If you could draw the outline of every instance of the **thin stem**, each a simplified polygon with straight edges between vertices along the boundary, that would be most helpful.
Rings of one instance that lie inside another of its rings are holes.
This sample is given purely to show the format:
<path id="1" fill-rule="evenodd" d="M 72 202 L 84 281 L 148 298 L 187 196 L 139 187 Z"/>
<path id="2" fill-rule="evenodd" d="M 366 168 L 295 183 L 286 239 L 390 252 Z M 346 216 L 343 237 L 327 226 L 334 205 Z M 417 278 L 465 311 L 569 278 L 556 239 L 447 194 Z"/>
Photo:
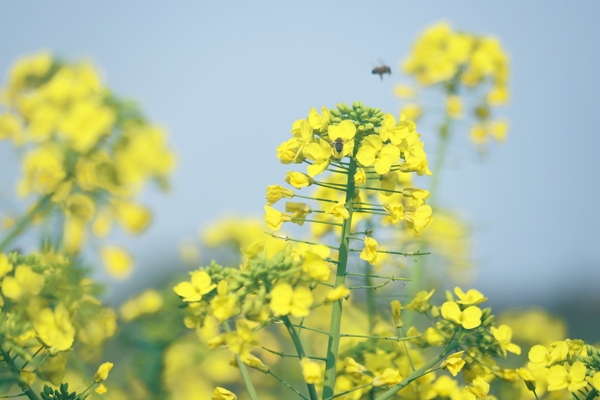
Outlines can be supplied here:
<path id="1" fill-rule="evenodd" d="M 38 396 L 36 395 L 28 384 L 20 379 L 20 372 L 9 352 L 4 350 L 5 349 L 0 348 L 0 353 L 4 359 L 17 383 L 22 390 L 23 391 L 23 395 L 27 396 L 31 400 L 39 400 Z"/>
<path id="2" fill-rule="evenodd" d="M 321 333 L 326 335 L 330 335 L 328 331 L 320 330 L 315 328 L 311 328 L 303 325 L 291 324 L 294 328 L 295 327 L 302 329 L 316 332 Z"/>
<path id="3" fill-rule="evenodd" d="M 382 337 L 376 336 L 366 335 L 344 334 L 340 334 L 341 337 L 351 337 L 362 338 L 371 339 L 382 340 L 403 341 L 407 341 L 411 339 L 420 338 L 424 336 L 424 334 L 409 337 L 389 336 Z"/>
<path id="4" fill-rule="evenodd" d="M 303 219 L 297 218 L 292 218 L 292 221 L 299 222 L 311 222 L 329 225 L 340 226 L 341 228 L 342 224 L 324 221 L 314 220 Z"/>
<path id="5" fill-rule="evenodd" d="M 319 243 L 300 240 L 294 239 L 284 235 L 278 235 L 274 233 L 272 233 L 264 232 L 267 234 L 273 237 L 273 238 L 280 239 L 285 241 L 289 241 L 308 244 L 311 245 L 319 245 L 327 247 L 334 250 L 337 250 L 338 248 L 331 246 L 323 245 Z"/>
<path id="6" fill-rule="evenodd" d="M 14 239 L 18 237 L 27 226 L 41 210 L 47 206 L 50 200 L 52 193 L 44 196 L 26 215 L 19 219 L 17 223 L 13 226 L 9 233 L 4 237 L 0 243 L 0 252 L 3 252 L 6 248 Z"/>
<path id="7" fill-rule="evenodd" d="M 385 286 L 391 282 L 389 279 L 381 284 L 377 285 L 366 285 L 352 286 L 348 288 L 349 290 L 360 289 L 371 289 L 376 290 L 380 288 Z"/>
<path id="8" fill-rule="evenodd" d="M 337 203 L 337 200 L 333 200 L 329 199 L 319 198 L 307 196 L 297 195 L 299 194 L 294 194 L 293 198 L 294 197 L 297 197 L 311 200 L 318 201 L 334 203 Z"/>
<path id="9" fill-rule="evenodd" d="M 287 354 L 273 350 L 270 349 L 263 346 L 261 346 L 264 350 L 271 353 L 279 356 L 283 358 L 298 358 L 298 354 Z M 323 357 L 313 356 L 306 356 L 305 358 L 313 359 L 323 361 L 327 360 Z"/>
<path id="10" fill-rule="evenodd" d="M 287 316 L 283 316 L 281 319 L 284 323 L 288 331 L 298 354 L 298 357 L 301 359 L 307 357 L 301 341 L 294 327 L 291 322 Z M 307 387 L 309 394 L 310 400 L 318 400 L 318 397 L 315 386 L 316 385 L 307 383 Z"/>
<path id="11" fill-rule="evenodd" d="M 361 277 L 366 276 L 374 278 L 385 279 L 387 279 L 393 281 L 410 281 L 410 279 L 406 278 L 400 278 L 392 276 L 382 276 L 374 274 L 369 274 L 353 273 L 347 272 L 346 275 L 349 276 L 359 276 Z"/>
<path id="12" fill-rule="evenodd" d="M 415 367 L 411 356 L 410 355 L 409 351 L 408 346 L 405 340 L 402 340 L 403 346 L 408 359 L 411 366 L 411 368 L 413 372 L 415 371 Z M 399 337 L 403 338 L 404 339 L 404 335 L 401 327 L 398 328 Z"/>
<path id="13" fill-rule="evenodd" d="M 308 400 L 308 398 L 301 393 L 296 389 L 293 387 L 288 383 L 276 375 L 269 369 L 268 374 L 272 376 L 277 380 L 282 383 L 294 392 L 303 399 Z"/>

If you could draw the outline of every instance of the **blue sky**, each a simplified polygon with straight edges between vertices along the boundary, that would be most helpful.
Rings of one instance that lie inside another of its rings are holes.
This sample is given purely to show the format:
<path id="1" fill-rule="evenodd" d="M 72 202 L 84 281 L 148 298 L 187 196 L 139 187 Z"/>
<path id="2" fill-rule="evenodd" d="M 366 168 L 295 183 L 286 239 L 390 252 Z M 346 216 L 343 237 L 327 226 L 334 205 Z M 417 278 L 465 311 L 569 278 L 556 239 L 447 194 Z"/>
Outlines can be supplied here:
<path id="1" fill-rule="evenodd" d="M 510 54 L 512 69 L 512 102 L 499 113 L 510 120 L 511 130 L 505 146 L 493 146 L 484 163 L 478 161 L 463 133 L 457 135 L 450 148 L 449 166 L 442 179 L 440 202 L 465 214 L 475 231 L 475 256 L 480 268 L 474 285 L 486 294 L 507 304 L 544 302 L 557 294 L 588 293 L 600 286 L 600 254 L 597 250 L 600 213 L 598 112 L 600 101 L 600 33 L 597 23 L 600 12 L 600 2 L 582 2 L 576 7 L 565 2 L 483 2 L 473 1 L 389 2 L 183 2 L 173 3 L 153 1 L 53 2 L 22 1 L 2 3 L 0 69 L 5 72 L 17 56 L 46 48 L 67 59 L 90 58 L 102 68 L 108 86 L 118 95 L 137 99 L 152 120 L 169 128 L 171 142 L 181 158 L 173 182 L 173 189 L 167 196 L 148 189 L 143 198 L 155 212 L 155 224 L 140 238 L 116 237 L 133 250 L 139 263 L 132 281 L 139 286 L 145 277 L 162 275 L 156 268 L 175 259 L 180 238 L 196 237 L 198 229 L 226 212 L 261 215 L 266 185 L 280 183 L 287 169 L 275 157 L 275 147 L 288 138 L 292 122 L 307 115 L 309 108 L 358 100 L 397 114 L 402 102 L 392 96 L 393 84 L 401 81 L 399 62 L 408 52 L 413 39 L 427 26 L 445 19 L 458 29 L 497 36 Z M 5 193 L 19 175 L 16 159 L 7 143 L 0 143 L 0 186 Z M 393 74 L 382 81 L 369 73 L 380 59 L 391 65 Z M 430 152 L 435 148 L 435 132 L 419 129 Z"/>

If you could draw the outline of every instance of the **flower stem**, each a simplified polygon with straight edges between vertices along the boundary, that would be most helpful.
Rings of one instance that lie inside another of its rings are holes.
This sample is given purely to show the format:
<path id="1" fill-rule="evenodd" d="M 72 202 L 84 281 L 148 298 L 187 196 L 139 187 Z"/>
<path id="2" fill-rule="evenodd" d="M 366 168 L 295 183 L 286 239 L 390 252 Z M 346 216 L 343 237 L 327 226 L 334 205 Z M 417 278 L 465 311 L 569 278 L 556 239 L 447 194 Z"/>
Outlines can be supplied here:
<path id="1" fill-rule="evenodd" d="M 339 348 L 342 311 L 342 299 L 332 302 L 332 310 L 330 324 L 330 334 L 328 342 L 326 367 L 325 371 L 323 393 L 323 400 L 333 399 L 336 376 L 336 367 Z M 350 235 L 352 219 L 354 208 L 353 200 L 355 195 L 355 183 L 354 178 L 357 168 L 357 161 L 352 157 L 349 166 L 345 202 L 350 216 L 344 220 L 341 235 L 338 260 L 339 262 L 336 273 L 335 286 L 337 288 L 345 283 L 347 264 L 349 253 L 349 241 L 348 236 Z"/>
<path id="2" fill-rule="evenodd" d="M 234 353 L 234 355 L 244 383 L 248 392 L 248 394 L 251 400 L 258 400 L 258 395 L 250 377 L 248 369 L 241 359 L 238 354 Z M 222 324 L 226 332 L 232 332 L 228 322 L 226 321 Z"/>
<path id="3" fill-rule="evenodd" d="M 301 359 L 306 357 L 306 354 L 299 336 L 291 322 L 287 316 L 284 316 L 280 318 L 284 323 L 289 333 L 298 354 L 298 357 Z M 318 397 L 315 386 L 316 385 L 307 383 L 307 386 L 310 400 L 318 400 Z"/>
<path id="4" fill-rule="evenodd" d="M 47 206 L 50 200 L 51 194 L 49 194 L 40 199 L 39 201 L 26 215 L 19 219 L 15 225 L 7 235 L 0 243 L 0 252 L 4 251 L 9 244 L 16 238 L 20 235 L 27 226 L 41 210 Z"/>
<path id="5" fill-rule="evenodd" d="M 38 396 L 36 395 L 28 384 L 20 379 L 20 372 L 9 352 L 4 350 L 5 349 L 0 349 L 0 353 L 8 366 L 14 378 L 22 390 L 24 395 L 28 397 L 31 400 L 39 400 Z"/>

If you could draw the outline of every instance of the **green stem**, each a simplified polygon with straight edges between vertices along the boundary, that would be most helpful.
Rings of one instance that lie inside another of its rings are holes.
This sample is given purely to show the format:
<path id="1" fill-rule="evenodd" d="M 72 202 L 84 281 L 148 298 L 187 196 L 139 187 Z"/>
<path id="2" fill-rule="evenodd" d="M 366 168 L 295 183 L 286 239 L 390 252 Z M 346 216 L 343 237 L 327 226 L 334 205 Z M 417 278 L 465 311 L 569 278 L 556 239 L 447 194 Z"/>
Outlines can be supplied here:
<path id="1" fill-rule="evenodd" d="M 22 390 L 24 395 L 25 395 L 31 400 L 39 400 L 38 396 L 36 395 L 28 384 L 20 379 L 20 372 L 9 352 L 4 350 L 0 347 L 0 353 L 4 359 L 10 370 L 14 378 L 17 382 L 19 386 Z"/>
<path id="2" fill-rule="evenodd" d="M 283 316 L 281 319 L 284 323 L 288 331 L 298 354 L 298 357 L 301 359 L 306 357 L 306 354 L 299 336 L 291 322 L 287 316 Z M 309 391 L 309 396 L 311 400 L 318 400 L 318 397 L 315 386 L 316 385 L 307 383 L 308 393 Z"/>
<path id="3" fill-rule="evenodd" d="M 413 381 L 426 374 L 432 371 L 428 370 L 435 365 L 445 357 L 455 348 L 459 341 L 452 339 L 440 354 L 427 362 L 420 368 L 416 370 L 405 378 L 402 382 L 391 388 L 380 396 L 377 397 L 376 400 L 386 400 L 393 397 L 396 393 L 408 385 Z"/>
<path id="4" fill-rule="evenodd" d="M 347 271 L 346 276 L 366 276 L 374 278 L 385 279 L 387 279 L 393 281 L 410 281 L 410 279 L 406 278 L 402 278 L 391 276 L 383 276 L 374 274 L 370 274 L 352 273 L 348 272 Z"/>
<path id="5" fill-rule="evenodd" d="M 282 383 L 294 392 L 303 399 L 308 400 L 308 398 L 301 393 L 296 389 L 293 387 L 288 383 L 279 377 L 277 375 L 273 374 L 271 370 L 269 370 L 268 374 L 272 376 L 277 380 Z"/>
<path id="6" fill-rule="evenodd" d="M 52 194 L 48 194 L 43 197 L 39 201 L 31 210 L 16 223 L 4 239 L 0 243 L 0 252 L 3 252 L 6 248 L 14 239 L 18 237 L 27 226 L 42 209 L 46 207 L 50 200 Z"/>
<path id="7" fill-rule="evenodd" d="M 340 335 L 342 312 L 342 299 L 332 302 L 332 310 L 330 324 L 330 333 L 327 350 L 327 357 L 324 381 L 323 394 L 323 400 L 333 399 L 336 376 L 336 367 L 339 349 Z M 355 195 L 355 183 L 354 178 L 357 168 L 357 162 L 355 158 L 351 158 L 348 175 L 345 203 L 349 213 L 349 217 L 344 221 L 341 235 L 338 260 L 339 262 L 336 273 L 335 288 L 345 284 L 345 280 L 349 250 L 349 241 L 348 236 L 350 235 L 352 219 L 354 208 L 353 200 Z M 356 153 L 356 147 L 354 153 Z"/>

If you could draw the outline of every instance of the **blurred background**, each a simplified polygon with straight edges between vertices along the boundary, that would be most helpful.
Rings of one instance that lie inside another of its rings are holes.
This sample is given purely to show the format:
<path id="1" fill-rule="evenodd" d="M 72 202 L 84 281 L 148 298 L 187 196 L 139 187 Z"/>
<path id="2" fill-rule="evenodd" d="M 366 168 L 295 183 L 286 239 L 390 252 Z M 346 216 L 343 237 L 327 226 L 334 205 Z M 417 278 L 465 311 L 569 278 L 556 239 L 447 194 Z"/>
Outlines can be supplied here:
<path id="1" fill-rule="evenodd" d="M 472 285 L 485 294 L 494 308 L 543 306 L 566 317 L 570 325 L 569 337 L 598 340 L 600 301 L 600 254 L 597 250 L 600 203 L 597 115 L 600 102 L 599 3 L 581 3 L 576 7 L 563 2 L 526 3 L 518 2 L 486 3 L 471 1 L 414 3 L 349 1 L 334 3 L 181 2 L 175 6 L 156 1 L 85 3 L 65 0 L 58 5 L 47 2 L 6 2 L 2 4 L 0 67 L 4 74 L 17 57 L 46 49 L 68 60 L 90 59 L 103 70 L 105 82 L 117 95 L 137 100 L 149 119 L 167 128 L 179 161 L 168 195 L 146 189 L 142 201 L 154 212 L 153 224 L 141 238 L 117 233 L 111 238 L 131 250 L 136 260 L 135 270 L 127 281 L 114 281 L 98 267 L 97 278 L 112 283 L 107 302 L 115 304 L 178 271 L 186 271 L 177 251 L 182 240 L 197 241 L 199 231 L 222 215 L 262 216 L 266 185 L 279 184 L 288 168 L 277 161 L 274 148 L 288 138 L 293 121 L 306 117 L 310 107 L 332 107 L 337 103 L 357 100 L 397 115 L 404 103 L 392 94 L 395 84 L 412 82 L 400 73 L 400 61 L 407 56 L 412 42 L 427 27 L 444 19 L 458 30 L 497 36 L 511 57 L 511 103 L 496 113 L 510 120 L 510 132 L 505 145 L 490 145 L 485 155 L 478 154 L 468 139 L 468 125 L 458 125 L 449 150 L 438 199 L 443 206 L 459 211 L 473 230 L 473 258 L 478 268 Z M 21 213 L 27 208 L 11 194 L 20 174 L 18 159 L 8 142 L 0 142 L 0 213 Z M 417 124 L 430 156 L 435 148 L 437 127 Z M 381 79 L 370 71 L 381 63 L 391 66 L 392 74 Z M 423 177 L 416 185 L 427 188 L 429 178 Z M 426 105 L 442 113 L 442 103 Z M 209 254 L 202 254 L 202 262 L 207 263 Z"/>

